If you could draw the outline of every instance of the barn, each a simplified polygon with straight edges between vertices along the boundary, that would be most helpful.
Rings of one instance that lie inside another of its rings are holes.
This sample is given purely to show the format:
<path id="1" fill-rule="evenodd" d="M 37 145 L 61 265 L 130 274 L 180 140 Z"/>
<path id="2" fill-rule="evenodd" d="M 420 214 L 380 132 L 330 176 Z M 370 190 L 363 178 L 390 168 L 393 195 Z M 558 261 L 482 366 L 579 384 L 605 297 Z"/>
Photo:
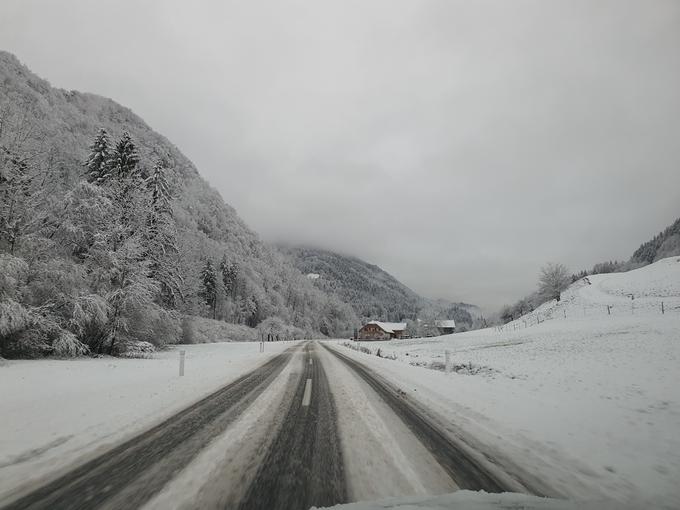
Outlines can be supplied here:
<path id="1" fill-rule="evenodd" d="M 439 320 L 435 321 L 435 325 L 440 335 L 444 335 L 451 334 L 455 332 L 455 321 L 452 319 L 448 320 Z"/>
<path id="2" fill-rule="evenodd" d="M 406 323 L 396 323 L 375 321 L 371 321 L 363 326 L 358 332 L 358 339 L 365 340 L 387 340 L 395 338 L 400 338 L 403 334 L 406 328 Z"/>

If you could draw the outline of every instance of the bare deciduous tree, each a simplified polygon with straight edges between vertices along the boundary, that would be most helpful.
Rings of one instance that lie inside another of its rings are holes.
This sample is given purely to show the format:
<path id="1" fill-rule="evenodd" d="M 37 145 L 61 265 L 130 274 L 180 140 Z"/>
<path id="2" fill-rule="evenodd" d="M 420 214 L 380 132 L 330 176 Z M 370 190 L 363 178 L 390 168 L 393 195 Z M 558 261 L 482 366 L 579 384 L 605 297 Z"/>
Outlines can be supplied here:
<path id="1" fill-rule="evenodd" d="M 561 292 L 565 290 L 570 284 L 570 276 L 566 267 L 562 264 L 549 263 L 541 268 L 541 272 L 539 278 L 539 294 L 543 300 L 547 301 L 553 299 L 560 300 Z"/>

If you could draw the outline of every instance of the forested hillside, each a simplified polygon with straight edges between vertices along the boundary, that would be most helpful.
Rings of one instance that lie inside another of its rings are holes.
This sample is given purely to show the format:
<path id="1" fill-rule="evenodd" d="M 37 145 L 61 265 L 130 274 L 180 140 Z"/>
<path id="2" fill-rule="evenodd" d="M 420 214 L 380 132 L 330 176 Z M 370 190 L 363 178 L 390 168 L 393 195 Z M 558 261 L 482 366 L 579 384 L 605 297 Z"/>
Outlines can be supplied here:
<path id="1" fill-rule="evenodd" d="M 318 287 L 336 294 L 345 302 L 350 303 L 359 317 L 392 321 L 416 318 L 420 305 L 421 297 L 379 267 L 352 256 L 347 256 L 325 250 L 308 247 L 296 247 L 281 245 L 280 250 L 291 258 L 296 268 L 306 274 L 320 274 L 319 280 L 315 280 Z"/>
<path id="2" fill-rule="evenodd" d="M 52 88 L 48 82 L 35 76 L 12 55 L 0 51 L 0 355 L 72 354 L 85 351 L 112 352 L 140 339 L 157 345 L 191 339 L 190 316 L 199 316 L 255 327 L 269 318 L 278 318 L 268 324 L 288 328 L 287 334 L 344 334 L 358 323 L 351 307 L 316 287 L 274 249 L 266 245 L 199 175 L 197 169 L 175 146 L 144 123 L 137 115 L 111 100 L 96 95 Z"/>
<path id="3" fill-rule="evenodd" d="M 680 217 L 673 224 L 639 247 L 632 256 L 631 261 L 638 263 L 652 263 L 663 258 L 680 255 Z"/>
<path id="4" fill-rule="evenodd" d="M 462 329 L 468 329 L 476 325 L 475 321 L 481 313 L 475 306 L 462 303 L 454 303 L 444 300 L 431 300 L 420 296 L 381 268 L 353 256 L 348 256 L 317 248 L 280 245 L 279 249 L 290 258 L 300 271 L 311 276 L 316 286 L 326 292 L 335 294 L 341 300 L 350 304 L 356 313 L 362 320 L 404 321 L 414 321 L 419 318 L 423 322 L 433 325 L 436 319 L 455 319 Z M 416 334 L 417 324 L 409 325 L 412 334 Z"/>

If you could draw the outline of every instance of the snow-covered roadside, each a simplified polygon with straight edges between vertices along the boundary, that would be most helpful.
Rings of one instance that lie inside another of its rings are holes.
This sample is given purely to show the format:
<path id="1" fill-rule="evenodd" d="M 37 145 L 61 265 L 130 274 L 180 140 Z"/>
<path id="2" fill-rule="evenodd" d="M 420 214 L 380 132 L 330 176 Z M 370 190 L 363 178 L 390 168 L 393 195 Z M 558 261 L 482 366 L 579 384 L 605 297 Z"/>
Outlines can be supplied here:
<path id="1" fill-rule="evenodd" d="M 259 353 L 259 343 L 222 343 L 182 346 L 186 351 L 185 376 L 178 377 L 178 347 L 158 353 L 152 359 L 88 358 L 64 360 L 7 361 L 0 370 L 0 501 L 17 487 L 67 466 L 77 459 L 100 452 L 114 444 L 155 424 L 262 363 L 291 346 L 290 342 L 266 343 L 266 353 Z"/>
<path id="2" fill-rule="evenodd" d="M 393 498 L 372 502 L 364 502 L 341 505 L 330 507 L 336 510 L 441 510 L 458 508 L 466 510 L 589 510 L 632 510 L 636 507 L 623 507 L 619 504 L 603 502 L 579 503 L 556 499 L 543 498 L 514 493 L 496 494 L 489 494 L 484 492 L 458 491 L 454 493 L 438 496 L 398 498 Z"/>
<path id="3" fill-rule="evenodd" d="M 554 318 L 526 328 L 489 329 L 434 338 L 381 342 L 361 342 L 362 347 L 397 360 L 384 359 L 339 347 L 342 352 L 360 360 L 448 419 L 454 429 L 458 428 L 546 481 L 557 491 L 573 498 L 599 499 L 604 496 L 615 500 L 676 508 L 680 505 L 680 367 L 680 314 L 676 308 L 680 298 L 680 263 L 675 257 L 629 273 L 592 276 L 590 284 L 572 286 Z M 620 303 L 632 288 L 636 304 L 648 303 L 633 312 L 608 315 L 603 303 Z M 450 374 L 411 364 L 443 368 L 447 349 L 458 372 Z M 656 305 L 662 298 L 668 307 L 664 316 Z"/>

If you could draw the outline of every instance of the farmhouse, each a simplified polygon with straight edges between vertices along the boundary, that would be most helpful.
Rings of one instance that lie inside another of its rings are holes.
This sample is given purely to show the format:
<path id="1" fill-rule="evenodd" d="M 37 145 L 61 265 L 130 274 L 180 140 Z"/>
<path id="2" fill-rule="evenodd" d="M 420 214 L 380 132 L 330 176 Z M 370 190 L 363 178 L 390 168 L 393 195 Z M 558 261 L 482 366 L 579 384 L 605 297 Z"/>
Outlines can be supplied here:
<path id="1" fill-rule="evenodd" d="M 394 338 L 400 338 L 406 329 L 406 323 L 395 323 L 375 321 L 371 321 L 363 326 L 358 333 L 358 339 L 367 340 L 388 340 Z"/>
<path id="2" fill-rule="evenodd" d="M 435 321 L 435 325 L 441 335 L 451 334 L 455 332 L 455 322 L 452 318 L 451 320 L 439 320 Z"/>

